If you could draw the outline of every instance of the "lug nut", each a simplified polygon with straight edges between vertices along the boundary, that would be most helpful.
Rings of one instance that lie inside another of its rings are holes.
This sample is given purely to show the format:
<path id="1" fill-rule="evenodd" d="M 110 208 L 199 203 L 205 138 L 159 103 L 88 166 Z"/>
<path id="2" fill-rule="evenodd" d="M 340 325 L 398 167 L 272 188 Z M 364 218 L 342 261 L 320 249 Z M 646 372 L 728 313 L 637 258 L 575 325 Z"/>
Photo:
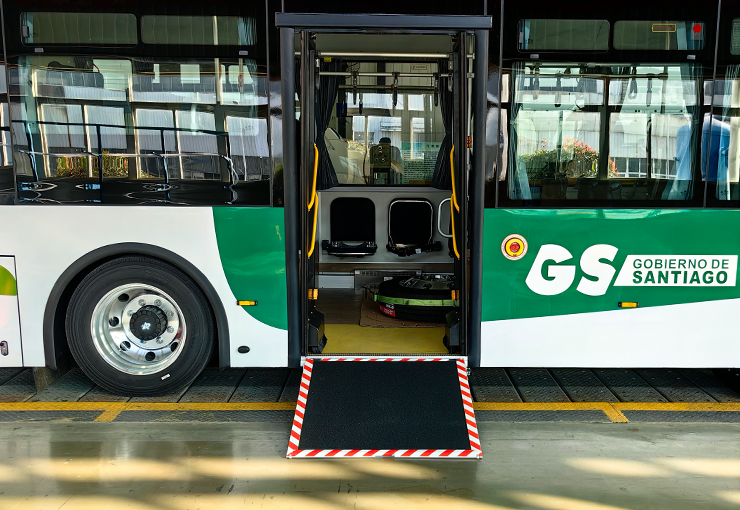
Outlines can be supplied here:
<path id="1" fill-rule="evenodd" d="M 156 340 L 157 343 L 159 344 L 163 343 L 163 339 L 160 337 L 159 336 Z"/>
<path id="2" fill-rule="evenodd" d="M 141 306 L 145 306 L 146 304 L 145 300 L 141 299 L 138 302 L 139 305 Z"/>
<path id="3" fill-rule="evenodd" d="M 128 316 L 132 316 L 134 314 L 133 310 L 128 310 L 127 313 Z"/>
<path id="4" fill-rule="evenodd" d="M 169 333 L 173 333 L 174 332 L 174 328 L 172 326 L 168 326 L 166 331 Z"/>
<path id="5" fill-rule="evenodd" d="M 173 316 L 173 312 L 172 311 L 168 311 L 167 314 L 168 317 L 172 317 Z"/>
<path id="6" fill-rule="evenodd" d="M 157 299 L 156 301 L 155 299 L 154 305 L 158 307 L 161 306 L 162 303 L 161 300 Z"/>

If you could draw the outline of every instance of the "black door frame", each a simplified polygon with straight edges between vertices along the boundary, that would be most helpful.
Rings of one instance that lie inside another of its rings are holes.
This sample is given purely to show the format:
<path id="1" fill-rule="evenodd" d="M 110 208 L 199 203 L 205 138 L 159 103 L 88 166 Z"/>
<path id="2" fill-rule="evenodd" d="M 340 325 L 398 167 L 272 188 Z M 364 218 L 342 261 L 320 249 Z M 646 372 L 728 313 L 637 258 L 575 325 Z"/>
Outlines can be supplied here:
<path id="1" fill-rule="evenodd" d="M 302 276 L 306 269 L 302 262 L 305 258 L 302 228 L 307 220 L 305 196 L 306 172 L 301 171 L 308 162 L 299 161 L 300 148 L 297 144 L 295 97 L 295 32 L 303 32 L 302 44 L 309 44 L 307 32 L 394 33 L 431 33 L 455 35 L 461 32 L 473 33 L 475 37 L 475 49 L 474 74 L 471 110 L 473 114 L 472 145 L 473 149 L 469 169 L 463 164 L 456 168 L 464 188 L 457 202 L 464 201 L 467 193 L 467 213 L 459 220 L 470 238 L 469 245 L 458 247 L 464 264 L 468 248 L 470 253 L 468 300 L 461 291 L 461 300 L 466 308 L 464 329 L 467 347 L 468 365 L 480 366 L 482 246 L 485 168 L 486 88 L 488 65 L 488 38 L 492 25 L 491 16 L 443 16 L 425 15 L 276 13 L 276 25 L 280 30 L 281 74 L 282 78 L 283 170 L 285 197 L 286 269 L 288 325 L 288 367 L 300 367 L 303 346 L 307 332 L 307 294 L 308 284 Z M 456 151 L 461 156 L 467 153 L 465 133 L 460 135 L 461 143 L 455 140 Z M 312 73 L 311 62 L 302 61 L 301 72 Z M 307 107 L 313 109 L 313 100 L 306 102 L 301 95 L 301 108 L 304 113 Z M 302 129 L 301 143 L 306 144 L 305 137 L 310 130 Z M 467 171 L 469 179 L 461 178 Z M 464 162 L 466 157 L 454 158 Z"/>

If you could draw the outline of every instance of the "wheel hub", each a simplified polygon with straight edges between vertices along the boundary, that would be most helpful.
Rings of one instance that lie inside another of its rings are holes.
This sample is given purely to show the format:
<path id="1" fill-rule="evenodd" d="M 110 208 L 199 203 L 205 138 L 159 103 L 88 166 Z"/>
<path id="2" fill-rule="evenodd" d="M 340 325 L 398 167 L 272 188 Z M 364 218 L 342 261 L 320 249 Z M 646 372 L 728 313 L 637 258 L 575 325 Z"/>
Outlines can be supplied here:
<path id="1" fill-rule="evenodd" d="M 130 325 L 130 331 L 134 336 L 143 341 L 148 341 L 160 337 L 166 331 L 167 325 L 167 317 L 164 311 L 155 306 L 148 305 L 141 308 L 131 316 Z"/>

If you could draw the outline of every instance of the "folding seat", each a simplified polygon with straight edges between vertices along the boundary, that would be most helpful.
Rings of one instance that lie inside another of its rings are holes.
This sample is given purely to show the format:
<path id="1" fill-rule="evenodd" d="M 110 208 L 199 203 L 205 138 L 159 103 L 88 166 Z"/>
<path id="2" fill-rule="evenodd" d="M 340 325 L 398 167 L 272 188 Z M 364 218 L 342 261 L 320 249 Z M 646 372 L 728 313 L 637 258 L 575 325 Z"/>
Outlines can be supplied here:
<path id="1" fill-rule="evenodd" d="M 430 200 L 418 198 L 404 198 L 394 200 L 389 204 L 388 223 L 388 239 L 387 250 L 403 257 L 427 252 L 442 251 L 442 243 L 434 240 L 434 208 Z"/>
<path id="2" fill-rule="evenodd" d="M 322 240 L 322 247 L 330 255 L 341 257 L 361 257 L 373 255 L 377 250 L 377 245 L 375 241 L 375 207 L 372 200 L 364 197 L 339 197 L 332 201 L 330 207 L 330 240 Z"/>

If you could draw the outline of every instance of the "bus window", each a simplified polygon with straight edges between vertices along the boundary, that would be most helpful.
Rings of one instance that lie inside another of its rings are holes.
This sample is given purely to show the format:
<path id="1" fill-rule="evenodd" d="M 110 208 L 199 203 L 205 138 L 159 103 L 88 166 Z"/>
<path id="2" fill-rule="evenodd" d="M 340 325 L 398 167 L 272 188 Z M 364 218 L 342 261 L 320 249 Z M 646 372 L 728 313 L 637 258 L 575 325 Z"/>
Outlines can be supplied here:
<path id="1" fill-rule="evenodd" d="M 141 17 L 141 27 L 142 41 L 146 44 L 191 45 L 218 45 L 251 46 L 256 44 L 256 20 L 252 17 L 224 16 L 185 16 L 163 15 L 146 15 Z"/>
<path id="2" fill-rule="evenodd" d="M 614 28 L 614 48 L 618 50 L 699 50 L 704 49 L 704 23 L 696 21 L 665 22 L 661 21 L 616 21 Z"/>
<path id="3" fill-rule="evenodd" d="M 705 122 L 702 141 L 702 177 L 714 185 L 715 190 L 713 194 L 715 199 L 722 201 L 733 200 L 740 200 L 740 118 L 737 113 L 740 103 L 740 65 L 729 65 L 726 69 L 724 79 L 715 80 L 713 97 L 714 115 Z M 711 128 L 711 136 L 708 135 Z"/>
<path id="4" fill-rule="evenodd" d="M 521 19 L 518 26 L 518 47 L 520 51 L 608 51 L 609 29 L 609 22 L 605 20 L 579 20 L 557 19 Z"/>
<path id="5" fill-rule="evenodd" d="M 602 120 L 598 109 L 604 102 L 604 78 L 592 74 L 588 68 L 552 66 L 531 63 L 518 65 L 514 70 L 514 95 L 510 138 L 513 150 L 509 151 L 510 164 L 515 170 L 509 179 L 509 195 L 512 199 L 535 200 L 553 198 L 577 198 L 577 189 L 563 189 L 562 180 L 598 177 L 599 151 L 599 139 Z"/>
<path id="6" fill-rule="evenodd" d="M 523 200 L 686 200 L 693 197 L 692 179 L 698 135 L 695 127 L 699 117 L 698 69 L 694 64 L 617 66 L 602 64 L 574 65 L 563 64 L 555 65 L 532 62 L 518 64 L 514 70 L 514 92 L 510 128 L 511 149 L 509 156 L 510 167 L 514 169 L 508 180 L 508 198 Z"/>
<path id="7" fill-rule="evenodd" d="M 29 45 L 113 45 L 137 45 L 137 33 L 136 18 L 133 14 L 117 13 L 34 12 L 33 12 L 21 13 L 22 43 Z"/>

